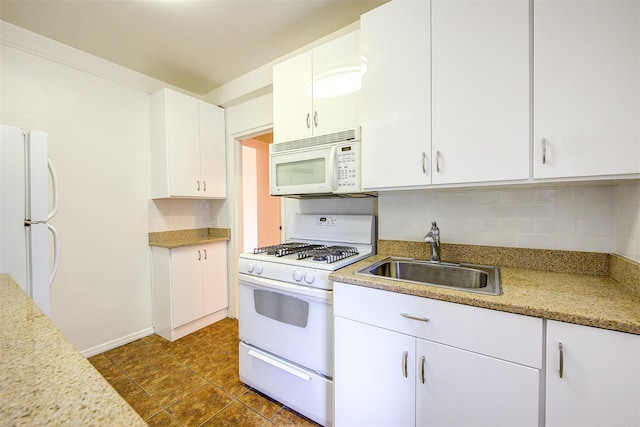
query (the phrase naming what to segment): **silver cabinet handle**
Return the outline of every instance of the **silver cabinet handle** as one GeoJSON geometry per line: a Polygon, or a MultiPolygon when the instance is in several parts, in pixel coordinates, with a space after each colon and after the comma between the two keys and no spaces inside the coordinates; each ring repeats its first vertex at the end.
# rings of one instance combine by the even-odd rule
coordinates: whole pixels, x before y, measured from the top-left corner
{"type": "Polygon", "coordinates": [[[200,191],[200,182],[201,181],[197,180],[197,191],[200,191]]]}
{"type": "Polygon", "coordinates": [[[206,192],[206,181],[203,180],[202,183],[203,181],[203,191],[206,192]]]}
{"type": "Polygon", "coordinates": [[[421,380],[422,384],[425,384],[425,364],[426,360],[425,356],[422,356],[421,359],[421,380]]]}
{"type": "Polygon", "coordinates": [[[558,344],[559,354],[559,377],[563,379],[564,361],[563,348],[563,344],[561,342],[558,344]]]}
{"type": "Polygon", "coordinates": [[[200,262],[201,258],[201,252],[202,251],[198,250],[198,259],[200,262]]]}
{"type": "Polygon", "coordinates": [[[404,351],[402,357],[402,371],[403,377],[407,378],[408,376],[408,369],[407,365],[408,357],[408,351],[404,351]]]}
{"type": "Polygon", "coordinates": [[[542,146],[542,163],[543,165],[546,164],[546,149],[547,147],[546,138],[542,138],[541,142],[542,146]]]}
{"type": "Polygon", "coordinates": [[[436,152],[436,169],[437,173],[439,173],[441,172],[440,165],[440,152],[438,149],[436,152]]]}
{"type": "Polygon", "coordinates": [[[410,315],[407,313],[400,313],[400,315],[406,318],[417,320],[425,322],[429,322],[430,320],[429,318],[423,317],[419,317],[410,315]]]}
{"type": "Polygon", "coordinates": [[[306,125],[309,130],[310,128],[310,113],[307,113],[306,118],[306,125]]]}
{"type": "Polygon", "coordinates": [[[207,253],[206,249],[203,250],[204,254],[204,260],[207,260],[207,253]]]}
{"type": "Polygon", "coordinates": [[[318,115],[317,111],[314,111],[314,125],[317,129],[318,125],[318,115]]]}
{"type": "Polygon", "coordinates": [[[425,152],[423,152],[422,155],[422,169],[424,174],[428,173],[427,172],[426,164],[427,160],[427,157],[425,152]]]}

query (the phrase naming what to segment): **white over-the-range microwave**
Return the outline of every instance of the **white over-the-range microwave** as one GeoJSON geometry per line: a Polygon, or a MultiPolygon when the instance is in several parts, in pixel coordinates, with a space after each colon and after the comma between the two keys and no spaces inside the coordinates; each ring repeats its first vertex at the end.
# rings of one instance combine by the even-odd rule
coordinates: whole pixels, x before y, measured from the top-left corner
{"type": "Polygon", "coordinates": [[[270,183],[271,195],[278,196],[361,196],[369,196],[374,195],[369,193],[363,195],[361,185],[361,132],[360,127],[339,132],[291,141],[270,144],[270,183]]]}

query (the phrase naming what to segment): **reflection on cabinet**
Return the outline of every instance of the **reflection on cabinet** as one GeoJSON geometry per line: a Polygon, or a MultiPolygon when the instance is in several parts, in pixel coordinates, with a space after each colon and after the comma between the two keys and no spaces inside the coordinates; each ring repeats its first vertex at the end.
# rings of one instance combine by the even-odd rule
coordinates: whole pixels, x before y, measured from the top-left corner
{"type": "Polygon", "coordinates": [[[227,254],[226,241],[168,249],[159,247],[152,247],[152,274],[154,305],[154,327],[157,334],[172,341],[214,322],[226,317],[228,304],[227,289],[227,254]]]}
{"type": "Polygon", "coordinates": [[[431,0],[432,130],[431,170],[433,184],[465,183],[507,180],[525,180],[529,178],[530,115],[529,98],[530,84],[529,37],[529,0],[496,1],[492,0],[431,0]]]}
{"type": "Polygon", "coordinates": [[[367,68],[362,77],[362,182],[363,190],[371,190],[425,186],[431,184],[431,128],[430,25],[430,1],[418,2],[391,1],[361,16],[361,43],[363,62],[367,68]]]}
{"type": "Polygon", "coordinates": [[[640,336],[554,321],[547,321],[546,421],[546,426],[590,426],[619,425],[636,426],[640,425],[640,336]]]}
{"type": "Polygon", "coordinates": [[[334,283],[335,342],[335,426],[433,426],[448,425],[539,426],[543,323],[539,319],[339,283],[334,283]]]}
{"type": "Polygon", "coordinates": [[[151,95],[151,172],[152,198],[184,197],[195,198],[226,198],[226,175],[224,109],[172,90],[165,88],[151,95]]]}
{"type": "Polygon", "coordinates": [[[565,178],[616,175],[640,173],[640,62],[640,1],[610,1],[602,0],[560,1],[534,0],[534,178],[565,178]]]}
{"type": "Polygon", "coordinates": [[[336,132],[360,126],[360,82],[361,68],[359,31],[355,31],[273,66],[273,104],[274,142],[281,142],[336,132]]]}

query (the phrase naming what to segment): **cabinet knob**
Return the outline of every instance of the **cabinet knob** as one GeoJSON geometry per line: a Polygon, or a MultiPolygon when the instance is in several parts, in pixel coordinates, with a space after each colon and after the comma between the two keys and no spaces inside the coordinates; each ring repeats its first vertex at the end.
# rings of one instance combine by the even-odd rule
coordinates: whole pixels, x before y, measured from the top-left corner
{"type": "Polygon", "coordinates": [[[314,125],[317,129],[318,125],[318,115],[317,111],[314,111],[314,125]]]}
{"type": "Polygon", "coordinates": [[[310,115],[311,114],[307,113],[306,118],[306,125],[309,130],[311,126],[310,123],[310,115]]]}

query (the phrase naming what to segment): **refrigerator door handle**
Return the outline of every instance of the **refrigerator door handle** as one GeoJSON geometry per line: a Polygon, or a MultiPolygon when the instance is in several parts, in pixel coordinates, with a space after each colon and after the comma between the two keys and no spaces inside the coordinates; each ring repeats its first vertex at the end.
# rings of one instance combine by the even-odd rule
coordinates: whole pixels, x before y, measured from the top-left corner
{"type": "Polygon", "coordinates": [[[48,213],[48,220],[50,220],[57,214],[58,210],[58,183],[57,174],[51,160],[47,157],[47,165],[51,178],[52,182],[53,202],[52,210],[48,213]]]}
{"type": "Polygon", "coordinates": [[[59,248],[58,233],[56,229],[51,225],[47,223],[47,226],[53,237],[53,247],[54,245],[53,252],[54,250],[53,259],[53,266],[49,278],[49,286],[50,288],[56,275],[58,270],[59,262],[59,252],[60,254],[59,248]]]}

